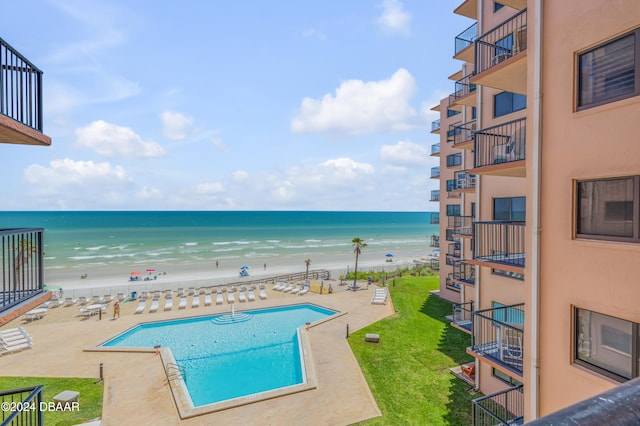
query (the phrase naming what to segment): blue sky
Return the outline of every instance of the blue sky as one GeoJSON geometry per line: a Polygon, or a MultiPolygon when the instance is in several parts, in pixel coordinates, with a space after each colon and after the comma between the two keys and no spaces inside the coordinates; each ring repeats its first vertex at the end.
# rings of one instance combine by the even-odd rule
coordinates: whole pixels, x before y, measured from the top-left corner
{"type": "Polygon", "coordinates": [[[44,132],[53,138],[51,148],[0,144],[4,176],[12,178],[0,190],[5,210],[305,210],[436,211],[437,204],[429,202],[430,189],[437,189],[438,181],[429,179],[430,168],[439,162],[428,155],[438,136],[429,133],[431,122],[439,117],[430,108],[455,89],[447,77],[460,67],[452,58],[455,36],[473,22],[451,13],[460,1],[389,0],[231,1],[29,0],[4,4],[0,19],[1,37],[44,71],[44,132]]]}

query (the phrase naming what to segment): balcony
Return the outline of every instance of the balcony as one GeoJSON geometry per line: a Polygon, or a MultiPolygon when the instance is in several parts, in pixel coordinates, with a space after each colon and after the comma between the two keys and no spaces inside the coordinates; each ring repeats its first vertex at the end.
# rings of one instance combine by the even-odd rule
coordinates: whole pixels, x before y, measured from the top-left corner
{"type": "Polygon", "coordinates": [[[437,258],[432,258],[430,259],[429,260],[429,267],[434,271],[439,271],[439,259],[437,258]]]}
{"type": "Polygon", "coordinates": [[[0,269],[2,273],[2,291],[0,291],[0,313],[12,308],[39,294],[44,293],[43,272],[43,228],[35,229],[0,229],[0,240],[2,255],[2,265],[0,269]]]}
{"type": "Polygon", "coordinates": [[[475,264],[521,274],[524,273],[525,261],[525,222],[505,221],[495,221],[491,222],[473,222],[474,234],[473,258],[468,262],[475,264]]]}
{"type": "Polygon", "coordinates": [[[478,0],[464,0],[461,5],[457,7],[454,11],[454,13],[463,16],[476,20],[478,19],[478,5],[477,7],[478,0]]]}
{"type": "Polygon", "coordinates": [[[440,216],[439,212],[432,212],[430,215],[430,219],[429,223],[432,224],[439,224],[440,222],[440,216]]]}
{"type": "Polygon", "coordinates": [[[0,391],[0,401],[4,407],[5,403],[12,403],[20,407],[25,407],[25,409],[15,410],[8,410],[3,409],[0,418],[2,425],[44,425],[43,412],[41,409],[41,402],[44,402],[43,395],[43,386],[40,385],[31,387],[9,390],[0,391]],[[32,410],[26,407],[34,407],[32,410]]]}
{"type": "Polygon", "coordinates": [[[526,94],[527,57],[527,10],[526,9],[479,37],[475,41],[475,70],[472,82],[476,84],[521,94],[526,94]]]}
{"type": "Polygon", "coordinates": [[[478,36],[477,22],[476,22],[455,37],[455,52],[453,58],[459,60],[469,63],[473,63],[474,59],[474,42],[478,36]]]}
{"type": "Polygon", "coordinates": [[[472,331],[472,322],[473,302],[467,302],[465,303],[453,304],[453,315],[451,324],[455,327],[469,333],[473,332],[472,331]]]}
{"type": "Polygon", "coordinates": [[[463,261],[454,266],[452,279],[455,281],[464,285],[475,285],[475,266],[464,261],[463,261]]]}
{"type": "Polygon", "coordinates": [[[472,346],[467,349],[468,353],[477,358],[483,358],[483,361],[517,379],[522,381],[524,346],[524,303],[514,305],[503,306],[472,312],[472,342],[472,346]]]}
{"type": "Polygon", "coordinates": [[[470,193],[475,192],[476,184],[476,175],[471,173],[467,170],[462,170],[454,172],[454,179],[455,185],[452,190],[463,193],[470,193]]]}
{"type": "Polygon", "coordinates": [[[526,117],[476,131],[474,137],[474,164],[473,173],[480,174],[520,177],[526,176],[526,117]]]}
{"type": "Polygon", "coordinates": [[[461,196],[461,192],[459,191],[455,191],[456,186],[456,182],[455,179],[451,179],[446,181],[447,194],[447,198],[460,198],[461,196]]]}
{"type": "Polygon", "coordinates": [[[471,82],[472,75],[468,75],[455,82],[455,90],[449,97],[449,108],[456,110],[460,110],[462,105],[470,106],[472,107],[477,105],[477,98],[476,85],[471,82]]]}
{"type": "Polygon", "coordinates": [[[438,157],[440,154],[440,143],[436,143],[431,146],[431,156],[433,156],[438,157]]]}
{"type": "Polygon", "coordinates": [[[7,143],[31,145],[43,145],[47,146],[51,144],[51,139],[42,133],[43,126],[42,109],[42,72],[6,42],[0,38],[0,143],[7,143]]]}
{"type": "Polygon", "coordinates": [[[452,235],[454,238],[459,237],[473,237],[473,216],[449,216],[448,224],[447,228],[452,230],[452,235]]]}
{"type": "Polygon", "coordinates": [[[440,239],[439,235],[431,235],[430,240],[430,247],[439,247],[440,245],[439,243],[440,239]]]}
{"type": "Polygon", "coordinates": [[[450,140],[453,144],[453,147],[459,149],[474,149],[474,133],[476,130],[476,119],[468,122],[454,125],[450,126],[452,133],[450,140]]]}
{"type": "Polygon", "coordinates": [[[440,167],[438,166],[431,168],[431,177],[432,179],[436,179],[440,177],[440,167]]]}
{"type": "MultiPolygon", "coordinates": [[[[522,384],[496,393],[478,398],[472,401],[473,407],[473,426],[479,426],[508,425],[520,425],[524,424],[524,394],[522,384]]],[[[560,422],[552,424],[562,424],[560,422]]]]}
{"type": "Polygon", "coordinates": [[[440,119],[436,119],[438,120],[434,120],[431,124],[431,133],[439,133],[440,127],[440,119]]]}
{"type": "Polygon", "coordinates": [[[460,292],[460,285],[452,280],[452,275],[453,274],[449,273],[446,279],[445,284],[445,288],[448,290],[455,292],[460,292]]]}
{"type": "Polygon", "coordinates": [[[458,261],[460,260],[461,256],[461,246],[459,242],[456,242],[448,244],[448,248],[446,256],[446,261],[447,265],[453,265],[458,261]]]}
{"type": "Polygon", "coordinates": [[[440,190],[431,190],[431,196],[430,201],[440,201],[440,190]]]}

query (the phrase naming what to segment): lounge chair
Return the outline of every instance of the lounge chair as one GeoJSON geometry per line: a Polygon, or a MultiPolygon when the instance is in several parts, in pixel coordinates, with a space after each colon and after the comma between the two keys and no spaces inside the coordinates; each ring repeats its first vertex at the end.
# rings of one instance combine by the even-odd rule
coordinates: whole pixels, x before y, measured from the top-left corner
{"type": "Polygon", "coordinates": [[[180,300],[178,308],[181,309],[182,309],[186,308],[187,304],[187,297],[188,296],[184,295],[180,297],[180,300]]]}
{"type": "Polygon", "coordinates": [[[289,292],[293,290],[293,282],[289,281],[287,285],[282,291],[283,292],[289,292]]]}
{"type": "Polygon", "coordinates": [[[146,299],[140,299],[139,302],[138,306],[134,312],[134,314],[138,314],[143,312],[146,306],[146,299]]]}
{"type": "Polygon", "coordinates": [[[222,304],[223,302],[223,296],[221,291],[218,291],[216,297],[216,305],[222,304]]]}
{"type": "Polygon", "coordinates": [[[115,296],[115,300],[119,301],[123,301],[125,298],[125,297],[124,293],[117,293],[116,298],[115,296]]]}
{"type": "Polygon", "coordinates": [[[165,297],[164,311],[171,310],[173,306],[173,299],[170,297],[166,298],[165,297]]]}
{"type": "Polygon", "coordinates": [[[264,287],[260,287],[259,292],[259,296],[261,300],[267,299],[267,295],[265,291],[264,287]]]}
{"type": "Polygon", "coordinates": [[[232,291],[228,291],[227,296],[227,302],[230,304],[235,303],[235,297],[233,289],[232,291]]]}
{"type": "Polygon", "coordinates": [[[72,306],[77,302],[77,299],[69,297],[64,299],[64,305],[65,307],[72,306]]]}
{"type": "Polygon", "coordinates": [[[178,288],[177,291],[177,296],[179,297],[185,294],[185,292],[184,288],[178,288]]]}
{"type": "Polygon", "coordinates": [[[462,365],[461,368],[461,372],[468,378],[472,381],[476,380],[475,379],[475,363],[471,365],[462,365]]]}
{"type": "Polygon", "coordinates": [[[152,301],[149,311],[149,313],[152,313],[157,312],[159,305],[159,299],[157,298],[153,298],[152,301]]]}
{"type": "Polygon", "coordinates": [[[254,301],[256,300],[255,297],[254,289],[252,287],[248,292],[248,301],[254,301]]]}
{"type": "Polygon", "coordinates": [[[13,328],[4,330],[0,330],[0,336],[7,336],[19,334],[24,334],[24,328],[22,327],[15,327],[17,328],[13,328]]]}
{"type": "Polygon", "coordinates": [[[189,296],[194,294],[195,293],[195,289],[194,287],[190,287],[188,290],[186,295],[188,295],[189,296]]]}
{"type": "Polygon", "coordinates": [[[247,300],[246,296],[245,291],[244,289],[241,289],[238,295],[238,298],[239,302],[246,302],[247,300]]]}
{"type": "Polygon", "coordinates": [[[299,293],[302,289],[302,283],[298,283],[300,284],[296,284],[294,288],[291,290],[291,294],[295,294],[299,293]]]}
{"type": "Polygon", "coordinates": [[[106,294],[108,295],[105,295],[101,298],[100,303],[108,304],[109,303],[113,300],[113,298],[110,294],[106,294]]]}
{"type": "Polygon", "coordinates": [[[210,306],[212,303],[212,298],[210,293],[205,293],[204,301],[204,305],[206,306],[210,306]]]}
{"type": "Polygon", "coordinates": [[[286,286],[286,282],[283,282],[277,281],[273,288],[273,290],[280,291],[286,286]]]}
{"type": "Polygon", "coordinates": [[[86,297],[84,296],[82,296],[78,298],[79,305],[83,306],[87,304],[88,301],[86,297]]]}
{"type": "Polygon", "coordinates": [[[195,294],[193,297],[191,306],[194,308],[199,307],[200,303],[200,298],[199,294],[195,294]]]}
{"type": "Polygon", "coordinates": [[[12,353],[20,351],[26,349],[30,348],[32,346],[32,342],[31,341],[27,341],[18,344],[10,345],[5,345],[0,342],[0,355],[3,355],[12,353]]]}
{"type": "Polygon", "coordinates": [[[301,296],[307,294],[309,291],[310,285],[308,284],[304,284],[303,288],[297,294],[301,296]]]}
{"type": "Polygon", "coordinates": [[[79,309],[80,315],[85,318],[88,318],[94,315],[97,311],[95,310],[90,310],[85,308],[81,306],[79,309]]]}

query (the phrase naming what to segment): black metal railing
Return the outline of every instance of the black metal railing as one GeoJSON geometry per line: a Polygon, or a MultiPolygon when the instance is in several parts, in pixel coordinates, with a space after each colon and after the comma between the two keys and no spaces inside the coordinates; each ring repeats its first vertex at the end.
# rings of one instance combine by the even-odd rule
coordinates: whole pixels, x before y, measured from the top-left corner
{"type": "Polygon", "coordinates": [[[440,190],[431,190],[430,202],[431,201],[440,201],[440,190]]]}
{"type": "Polygon", "coordinates": [[[476,168],[524,160],[526,159],[526,118],[522,118],[516,120],[479,130],[474,135],[475,140],[474,145],[474,167],[476,168]]]}
{"type": "Polygon", "coordinates": [[[460,236],[473,236],[473,216],[449,216],[448,228],[452,230],[453,237],[460,236]]]}
{"type": "Polygon", "coordinates": [[[43,385],[36,386],[10,390],[0,391],[0,402],[3,408],[0,412],[0,418],[2,421],[1,425],[24,425],[43,426],[43,411],[41,411],[41,402],[43,402],[43,385]]]}
{"type": "Polygon", "coordinates": [[[445,287],[449,290],[456,292],[460,292],[460,284],[453,281],[451,272],[449,273],[446,278],[445,283],[445,287]]]}
{"type": "Polygon", "coordinates": [[[431,126],[431,132],[432,132],[436,131],[440,129],[440,119],[439,119],[432,121],[431,126]]]}
{"type": "Polygon", "coordinates": [[[469,302],[453,304],[453,310],[452,323],[458,326],[466,329],[470,331],[472,330],[472,324],[473,302],[469,302]]]}
{"type": "Polygon", "coordinates": [[[466,48],[473,44],[477,37],[478,33],[478,25],[476,21],[474,24],[473,24],[455,37],[455,51],[454,56],[466,48]]]}
{"type": "Polygon", "coordinates": [[[454,265],[453,272],[453,279],[459,282],[462,282],[466,284],[473,285],[475,284],[475,266],[467,263],[463,261],[464,262],[458,262],[458,264],[454,265]]]}
{"type": "Polygon", "coordinates": [[[458,171],[454,172],[455,190],[461,190],[474,189],[476,186],[476,175],[468,172],[468,170],[458,171]]]}
{"type": "Polygon", "coordinates": [[[489,263],[493,263],[521,268],[525,267],[525,227],[526,223],[523,221],[493,221],[491,222],[474,222],[473,227],[474,246],[473,253],[473,259],[489,263]]]}
{"type": "Polygon", "coordinates": [[[519,425],[524,424],[524,398],[523,385],[520,385],[489,395],[478,398],[472,401],[473,407],[473,426],[479,426],[510,425],[519,425]]]}
{"type": "Polygon", "coordinates": [[[439,224],[440,222],[440,216],[439,212],[432,212],[430,216],[430,224],[439,224]]]}
{"type": "Polygon", "coordinates": [[[0,113],[42,133],[43,126],[42,105],[42,72],[10,45],[0,38],[0,113]]]}
{"type": "Polygon", "coordinates": [[[433,259],[429,259],[429,265],[432,270],[437,271],[440,269],[439,266],[439,259],[437,258],[431,258],[433,259]]]}
{"type": "Polygon", "coordinates": [[[455,90],[453,94],[454,102],[459,99],[467,96],[472,93],[476,91],[476,85],[470,82],[470,80],[473,75],[470,74],[466,76],[455,82],[455,90]]]}
{"type": "Polygon", "coordinates": [[[459,242],[455,242],[453,243],[448,244],[448,247],[446,256],[446,260],[447,264],[452,265],[461,258],[461,245],[459,242]]]}
{"type": "Polygon", "coordinates": [[[456,182],[454,179],[450,179],[446,181],[447,197],[450,198],[458,198],[462,195],[461,194],[460,192],[455,192],[456,190],[456,182]]]}
{"type": "Polygon", "coordinates": [[[21,229],[0,229],[0,250],[2,254],[2,263],[0,267],[1,276],[0,281],[1,288],[0,297],[0,313],[44,291],[43,262],[43,228],[21,229]]]}
{"type": "Polygon", "coordinates": [[[431,146],[431,155],[441,154],[440,153],[440,143],[436,143],[431,146]]]}
{"type": "Polygon", "coordinates": [[[430,240],[430,247],[439,247],[440,245],[440,239],[439,235],[431,235],[430,240]]]}
{"type": "Polygon", "coordinates": [[[501,365],[521,376],[523,369],[524,341],[524,303],[515,305],[503,306],[473,312],[473,336],[471,350],[477,354],[501,365]]]}
{"type": "Polygon", "coordinates": [[[455,130],[452,138],[453,146],[459,145],[465,143],[474,141],[474,133],[476,129],[476,119],[468,122],[451,126],[455,130]]]}
{"type": "Polygon", "coordinates": [[[519,53],[527,49],[527,8],[523,10],[504,22],[478,37],[475,41],[475,70],[474,74],[478,75],[519,53]]]}
{"type": "Polygon", "coordinates": [[[440,167],[438,166],[431,168],[431,178],[435,178],[440,176],[440,167]]]}

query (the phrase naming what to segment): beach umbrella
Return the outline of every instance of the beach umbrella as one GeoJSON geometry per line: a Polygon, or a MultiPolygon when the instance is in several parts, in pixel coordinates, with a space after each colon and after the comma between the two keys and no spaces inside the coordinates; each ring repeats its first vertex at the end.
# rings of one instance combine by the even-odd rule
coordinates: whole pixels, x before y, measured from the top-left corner
{"type": "Polygon", "coordinates": [[[388,253],[384,256],[389,257],[393,257],[393,254],[389,253],[388,253]]]}
{"type": "Polygon", "coordinates": [[[135,271],[131,272],[131,275],[139,275],[142,273],[139,271],[135,271]]]}
{"type": "Polygon", "coordinates": [[[157,271],[153,268],[150,268],[146,269],[146,272],[151,273],[157,271]]]}
{"type": "Polygon", "coordinates": [[[245,265],[239,268],[242,270],[246,270],[250,268],[249,266],[245,265]]]}

